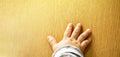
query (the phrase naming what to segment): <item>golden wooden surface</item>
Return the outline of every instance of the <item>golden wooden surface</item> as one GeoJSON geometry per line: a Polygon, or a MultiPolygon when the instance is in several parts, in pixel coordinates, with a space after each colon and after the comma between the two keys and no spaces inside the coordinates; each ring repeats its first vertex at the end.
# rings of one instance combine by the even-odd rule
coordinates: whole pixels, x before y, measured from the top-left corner
{"type": "Polygon", "coordinates": [[[61,40],[65,29],[67,24],[70,22],[71,22],[75,25],[76,23],[81,22],[84,30],[87,28],[91,28],[93,32],[91,36],[93,40],[92,43],[86,52],[85,57],[120,57],[120,0],[0,0],[0,57],[51,57],[52,52],[48,43],[46,39],[47,37],[47,35],[52,35],[56,37],[57,41],[59,41],[61,40]]]}

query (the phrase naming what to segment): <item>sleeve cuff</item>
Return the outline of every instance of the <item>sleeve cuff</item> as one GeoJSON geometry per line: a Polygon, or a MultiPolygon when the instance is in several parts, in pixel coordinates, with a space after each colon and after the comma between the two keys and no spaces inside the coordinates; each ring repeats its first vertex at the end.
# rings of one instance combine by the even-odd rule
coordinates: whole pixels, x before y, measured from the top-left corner
{"type": "Polygon", "coordinates": [[[80,57],[84,57],[82,51],[78,48],[74,46],[66,46],[59,48],[53,53],[52,57],[58,57],[62,55],[64,53],[68,53],[68,52],[76,54],[80,56],[80,57]]]}

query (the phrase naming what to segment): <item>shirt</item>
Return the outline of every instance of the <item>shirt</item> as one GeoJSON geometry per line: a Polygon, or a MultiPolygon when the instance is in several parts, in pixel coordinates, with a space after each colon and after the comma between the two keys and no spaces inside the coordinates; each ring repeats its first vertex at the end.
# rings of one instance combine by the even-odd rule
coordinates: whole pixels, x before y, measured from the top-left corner
{"type": "Polygon", "coordinates": [[[52,57],[84,57],[83,54],[80,49],[74,46],[66,46],[59,48],[53,53],[52,57]]]}

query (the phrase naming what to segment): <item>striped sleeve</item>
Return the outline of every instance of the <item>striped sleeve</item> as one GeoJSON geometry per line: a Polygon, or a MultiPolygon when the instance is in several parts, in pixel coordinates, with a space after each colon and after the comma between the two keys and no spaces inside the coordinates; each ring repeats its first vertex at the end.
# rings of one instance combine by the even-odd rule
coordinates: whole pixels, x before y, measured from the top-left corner
{"type": "Polygon", "coordinates": [[[84,57],[83,54],[80,49],[74,46],[66,46],[59,48],[53,53],[52,57],[84,57]]]}

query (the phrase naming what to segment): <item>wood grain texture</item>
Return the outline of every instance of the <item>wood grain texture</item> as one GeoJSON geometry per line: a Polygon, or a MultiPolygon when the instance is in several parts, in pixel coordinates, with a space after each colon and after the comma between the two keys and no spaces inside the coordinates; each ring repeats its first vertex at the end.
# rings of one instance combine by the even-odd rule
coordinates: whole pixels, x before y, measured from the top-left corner
{"type": "Polygon", "coordinates": [[[0,57],[51,57],[52,52],[50,47],[46,39],[48,35],[52,35],[56,37],[57,41],[59,41],[61,40],[65,29],[68,23],[71,22],[75,25],[80,22],[83,26],[83,30],[87,29],[85,28],[89,28],[93,30],[91,37],[93,39],[92,43],[88,48],[85,53],[85,57],[120,57],[120,13],[120,0],[0,0],[0,57]]]}

